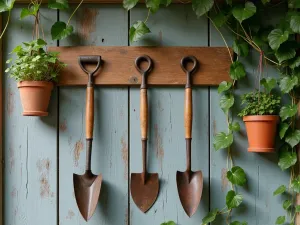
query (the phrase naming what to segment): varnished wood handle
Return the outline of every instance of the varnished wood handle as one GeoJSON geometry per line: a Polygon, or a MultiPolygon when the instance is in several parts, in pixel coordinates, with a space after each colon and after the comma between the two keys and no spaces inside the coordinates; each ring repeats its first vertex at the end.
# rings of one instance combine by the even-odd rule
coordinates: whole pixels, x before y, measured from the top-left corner
{"type": "Polygon", "coordinates": [[[146,140],[147,139],[148,123],[148,106],[147,93],[147,89],[141,89],[140,92],[140,118],[141,132],[141,136],[142,140],[146,140]]]}
{"type": "Polygon", "coordinates": [[[185,91],[185,105],[184,109],[185,131],[185,138],[192,138],[192,128],[193,112],[192,107],[193,109],[192,100],[192,89],[190,88],[186,88],[185,91]]]}
{"type": "Polygon", "coordinates": [[[86,100],[86,138],[89,139],[93,138],[93,134],[94,118],[94,87],[87,87],[86,100]]]}

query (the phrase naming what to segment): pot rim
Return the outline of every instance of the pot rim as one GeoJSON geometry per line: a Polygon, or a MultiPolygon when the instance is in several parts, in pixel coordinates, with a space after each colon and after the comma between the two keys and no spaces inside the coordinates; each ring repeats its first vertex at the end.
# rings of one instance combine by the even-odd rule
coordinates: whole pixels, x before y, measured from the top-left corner
{"type": "Polygon", "coordinates": [[[244,122],[248,122],[263,121],[274,121],[278,122],[279,120],[279,116],[277,115],[251,115],[249,116],[244,116],[243,119],[244,122]]]}
{"type": "Polygon", "coordinates": [[[47,87],[52,89],[54,85],[53,82],[49,81],[19,81],[17,84],[18,88],[27,87],[47,87]]]}

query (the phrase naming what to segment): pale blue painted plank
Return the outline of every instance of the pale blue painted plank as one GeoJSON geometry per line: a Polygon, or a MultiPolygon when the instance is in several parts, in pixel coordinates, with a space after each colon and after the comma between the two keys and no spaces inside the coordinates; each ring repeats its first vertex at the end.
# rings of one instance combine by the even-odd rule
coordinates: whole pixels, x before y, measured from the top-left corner
{"type": "MultiPolygon", "coordinates": [[[[184,171],[186,167],[185,152],[185,142],[183,117],[184,95],[184,87],[180,88],[149,88],[148,94],[149,98],[149,148],[148,152],[149,172],[158,172],[160,180],[160,192],[157,200],[153,207],[145,214],[141,212],[130,197],[130,224],[137,225],[142,223],[146,225],[160,224],[165,221],[173,220],[180,225],[195,225],[200,223],[201,219],[208,211],[208,184],[209,180],[208,175],[208,156],[209,152],[208,131],[209,124],[208,111],[208,88],[194,88],[193,94],[194,108],[193,138],[192,151],[192,164],[193,170],[202,170],[204,177],[205,186],[203,192],[203,197],[197,212],[192,218],[188,218],[181,205],[178,195],[176,183],[176,170],[184,171]]],[[[207,46],[208,41],[207,26],[207,20],[202,18],[198,21],[190,5],[173,5],[167,8],[163,8],[156,14],[149,17],[149,26],[152,30],[151,34],[143,40],[137,43],[137,45],[191,46],[207,46]]],[[[130,93],[130,172],[141,172],[142,167],[141,156],[140,125],[139,118],[139,89],[135,88],[131,88],[130,93]]],[[[143,6],[139,6],[131,12],[131,23],[137,20],[142,20],[147,16],[147,11],[143,6]]],[[[183,73],[182,71],[178,61],[178,73],[183,73]]]]}
{"type": "MultiPolygon", "coordinates": [[[[57,204],[57,172],[56,129],[57,114],[56,113],[57,106],[56,95],[56,91],[53,92],[49,109],[49,116],[44,118],[30,117],[23,117],[21,104],[16,82],[5,74],[4,79],[4,147],[3,145],[5,165],[4,178],[4,213],[6,225],[23,225],[42,224],[46,221],[50,224],[56,224],[57,216],[56,210],[57,204]]],[[[4,63],[10,56],[8,54],[15,46],[32,39],[32,20],[19,21],[21,6],[16,6],[12,13],[11,23],[4,38],[4,63]]],[[[50,30],[50,24],[54,23],[56,18],[56,12],[45,9],[41,9],[42,14],[41,21],[44,24],[46,40],[51,44],[49,32],[50,30]]]]}
{"type": "MultiPolygon", "coordinates": [[[[127,225],[128,215],[128,88],[95,87],[95,118],[94,137],[92,159],[92,171],[96,174],[102,173],[103,177],[103,184],[101,189],[100,200],[94,215],[90,220],[89,224],[94,225],[98,224],[107,225],[127,225]]],[[[59,112],[60,130],[59,134],[60,166],[59,182],[60,186],[60,224],[65,225],[86,224],[79,211],[74,197],[73,180],[73,173],[83,174],[85,166],[85,109],[86,87],[75,87],[73,88],[60,88],[59,95],[59,101],[60,107],[59,112]]],[[[121,6],[109,5],[84,5],[76,15],[73,22],[75,29],[75,35],[70,39],[60,42],[64,45],[127,45],[127,12],[121,6]]],[[[61,18],[66,19],[67,13],[60,13],[61,18]]]]}

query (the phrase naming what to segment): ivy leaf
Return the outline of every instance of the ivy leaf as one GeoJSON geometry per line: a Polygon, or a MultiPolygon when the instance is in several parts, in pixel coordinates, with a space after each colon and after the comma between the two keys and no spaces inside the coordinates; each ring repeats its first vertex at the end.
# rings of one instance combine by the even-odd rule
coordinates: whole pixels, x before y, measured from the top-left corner
{"type": "Polygon", "coordinates": [[[300,193],[300,176],[298,176],[298,177],[292,180],[291,186],[292,190],[296,192],[296,193],[300,193]]]}
{"type": "Polygon", "coordinates": [[[12,9],[15,1],[13,0],[14,1],[10,0],[0,0],[0,14],[1,12],[10,11],[12,9]]]}
{"type": "Polygon", "coordinates": [[[228,192],[226,196],[226,204],[228,209],[236,208],[241,204],[243,200],[243,196],[239,194],[236,194],[235,191],[232,190],[228,192]]]}
{"type": "Polygon", "coordinates": [[[288,145],[285,145],[280,149],[279,154],[279,159],[278,166],[282,169],[280,170],[285,170],[296,164],[297,160],[297,154],[292,152],[293,151],[289,151],[290,149],[288,145]]]}
{"type": "Polygon", "coordinates": [[[285,221],[285,216],[279,216],[276,221],[276,225],[279,225],[284,223],[285,221]]]}
{"type": "Polygon", "coordinates": [[[241,186],[244,186],[246,182],[246,175],[244,171],[241,167],[237,166],[233,166],[231,170],[227,172],[227,179],[233,184],[241,186]]]}
{"type": "Polygon", "coordinates": [[[67,37],[71,34],[72,34],[73,30],[73,26],[69,25],[68,25],[64,22],[58,21],[52,26],[51,31],[52,40],[59,40],[63,39],[67,37]]]}
{"type": "Polygon", "coordinates": [[[161,4],[166,5],[164,6],[169,6],[172,2],[172,0],[161,0],[161,4]]]}
{"type": "Polygon", "coordinates": [[[48,3],[48,8],[55,9],[57,9],[64,10],[69,8],[68,0],[49,0],[48,3]]]}
{"type": "Polygon", "coordinates": [[[300,33],[300,15],[295,15],[297,16],[292,16],[290,22],[290,28],[291,28],[293,32],[298,33],[300,33]]]}
{"type": "Polygon", "coordinates": [[[24,19],[25,17],[32,16],[36,16],[39,9],[40,4],[39,6],[39,4],[34,4],[32,7],[28,8],[22,8],[20,15],[20,19],[24,19]]]}
{"type": "Polygon", "coordinates": [[[232,82],[230,82],[224,81],[220,83],[218,88],[218,92],[219,94],[228,90],[232,87],[232,82]]]}
{"type": "Polygon", "coordinates": [[[214,221],[215,220],[219,210],[218,209],[214,209],[214,210],[210,212],[202,219],[202,223],[206,225],[207,224],[214,221]]]}
{"type": "Polygon", "coordinates": [[[288,130],[289,126],[288,124],[284,123],[280,123],[279,128],[279,133],[280,139],[283,139],[285,135],[287,130],[288,130]]]}
{"type": "Polygon", "coordinates": [[[278,63],[282,63],[284,61],[294,58],[296,55],[296,50],[294,48],[290,47],[289,48],[286,44],[285,46],[282,45],[275,53],[275,55],[277,59],[280,62],[278,63]]]}
{"type": "Polygon", "coordinates": [[[123,0],[123,7],[128,10],[132,9],[137,4],[139,0],[123,0]]]}
{"type": "Polygon", "coordinates": [[[150,8],[151,13],[156,13],[158,11],[161,1],[162,0],[146,0],[146,6],[149,10],[150,8]]]}
{"type": "Polygon", "coordinates": [[[218,150],[228,148],[233,142],[233,135],[232,133],[226,134],[225,132],[221,132],[217,134],[214,137],[213,145],[214,145],[215,150],[218,150]]]}
{"type": "Polygon", "coordinates": [[[232,94],[224,94],[226,95],[222,95],[220,99],[220,106],[223,111],[226,112],[233,106],[234,102],[234,98],[232,94]]]}
{"type": "Polygon", "coordinates": [[[299,9],[300,8],[300,4],[299,0],[289,0],[288,3],[288,7],[292,9],[297,9],[298,8],[299,9]]]}
{"type": "Polygon", "coordinates": [[[286,190],[286,186],[284,185],[282,185],[276,189],[273,193],[273,196],[279,195],[284,193],[286,190]]]}
{"type": "Polygon", "coordinates": [[[287,41],[289,37],[289,33],[288,31],[284,31],[281,29],[273,29],[268,36],[268,39],[270,47],[274,50],[277,50],[280,46],[283,43],[287,41]]]}
{"type": "Polygon", "coordinates": [[[192,7],[198,18],[203,15],[207,13],[213,6],[214,4],[214,0],[192,0],[192,7]]]}
{"type": "Polygon", "coordinates": [[[293,59],[289,66],[291,69],[295,69],[295,68],[300,66],[300,57],[295,57],[297,58],[293,59]]]}
{"type": "Polygon", "coordinates": [[[238,80],[246,76],[246,73],[244,65],[240,62],[238,61],[236,61],[232,63],[230,67],[230,75],[231,79],[236,80],[238,80]]]}
{"type": "Polygon", "coordinates": [[[300,130],[296,130],[288,132],[287,136],[286,136],[285,140],[292,148],[296,146],[300,141],[300,130]]]}
{"type": "Polygon", "coordinates": [[[151,32],[149,28],[147,26],[143,21],[137,21],[137,22],[133,24],[133,25],[130,29],[129,34],[130,42],[135,42],[139,40],[146,34],[151,32]]]}
{"type": "Polygon", "coordinates": [[[269,4],[271,0],[261,0],[264,5],[266,5],[268,2],[269,4]]]}
{"type": "Polygon", "coordinates": [[[249,47],[248,43],[241,39],[236,39],[233,44],[233,50],[236,54],[240,56],[245,57],[248,55],[249,51],[249,47]]]}
{"type": "Polygon", "coordinates": [[[227,22],[229,17],[224,14],[223,12],[220,12],[212,16],[212,20],[215,26],[219,28],[220,28],[227,22]]]}
{"type": "Polygon", "coordinates": [[[292,204],[293,203],[289,200],[285,200],[283,203],[283,209],[288,210],[292,204]]]}
{"type": "Polygon", "coordinates": [[[269,93],[271,92],[271,90],[275,88],[276,84],[276,79],[268,77],[269,78],[265,78],[261,79],[260,83],[263,87],[264,85],[265,90],[269,93]]]}
{"type": "Polygon", "coordinates": [[[289,93],[298,83],[298,77],[296,76],[286,76],[280,80],[279,86],[282,92],[285,93],[289,93]]]}
{"type": "Polygon", "coordinates": [[[243,222],[235,221],[229,224],[232,225],[248,225],[248,223],[247,222],[243,222]]]}
{"type": "Polygon", "coordinates": [[[162,225],[175,225],[177,224],[173,221],[169,221],[167,222],[160,224],[162,225]]]}
{"type": "Polygon", "coordinates": [[[234,122],[229,124],[229,129],[232,131],[236,131],[236,132],[240,131],[240,124],[238,122],[234,122]]]}
{"type": "Polygon", "coordinates": [[[280,113],[279,114],[282,120],[283,121],[287,119],[288,118],[295,116],[297,112],[297,105],[287,105],[289,106],[284,106],[280,109],[280,113]]]}
{"type": "Polygon", "coordinates": [[[241,23],[245,20],[253,16],[256,12],[256,6],[251,2],[246,2],[244,7],[241,5],[234,7],[232,11],[233,16],[241,23]]]}
{"type": "Polygon", "coordinates": [[[295,212],[298,213],[300,212],[300,205],[296,205],[295,208],[295,212]]]}

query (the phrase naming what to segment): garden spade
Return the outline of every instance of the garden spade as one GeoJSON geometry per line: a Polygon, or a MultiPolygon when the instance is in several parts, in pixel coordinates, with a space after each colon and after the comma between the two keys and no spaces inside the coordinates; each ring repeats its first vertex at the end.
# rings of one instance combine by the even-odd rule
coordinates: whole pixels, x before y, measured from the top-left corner
{"type": "Polygon", "coordinates": [[[140,210],[145,213],[149,210],[156,200],[158,195],[159,189],[159,179],[157,173],[147,173],[147,148],[148,116],[148,111],[147,88],[147,74],[151,71],[153,62],[149,56],[144,55],[137,58],[135,62],[136,69],[140,72],[142,76],[142,80],[140,90],[140,122],[141,130],[142,152],[143,169],[142,173],[131,173],[131,193],[133,200],[140,210]],[[148,64],[148,68],[144,70],[141,67],[141,62],[146,61],[148,64]]]}
{"type": "Polygon", "coordinates": [[[100,191],[102,182],[102,175],[94,175],[91,170],[91,161],[92,145],[93,137],[94,115],[94,77],[96,73],[100,67],[101,63],[101,56],[79,56],[78,61],[81,68],[84,72],[88,74],[88,79],[86,99],[86,169],[84,174],[82,175],[73,174],[73,180],[76,200],[79,210],[86,221],[90,219],[95,211],[98,201],[100,195],[100,191]],[[90,72],[85,68],[84,64],[96,64],[96,69],[92,72],[90,72]]]}
{"type": "Polygon", "coordinates": [[[176,178],[178,191],[180,200],[183,207],[188,216],[191,217],[196,211],[200,202],[202,194],[203,184],[203,176],[201,171],[197,171],[193,172],[191,169],[191,151],[192,129],[193,110],[192,101],[192,88],[191,75],[196,71],[198,62],[196,58],[192,56],[186,56],[181,61],[181,66],[183,70],[187,75],[187,82],[185,88],[185,100],[184,115],[186,147],[186,156],[187,168],[185,172],[177,171],[176,178]],[[193,67],[190,69],[186,68],[189,62],[193,63],[193,67]]]}

